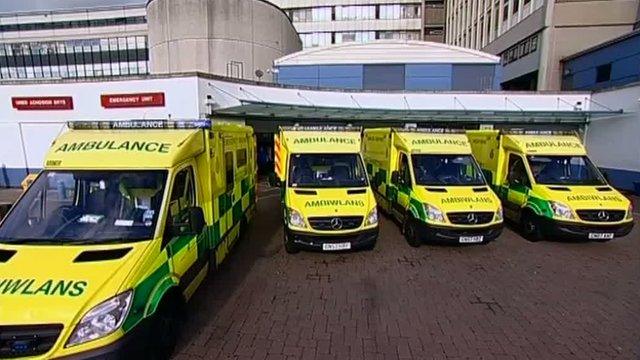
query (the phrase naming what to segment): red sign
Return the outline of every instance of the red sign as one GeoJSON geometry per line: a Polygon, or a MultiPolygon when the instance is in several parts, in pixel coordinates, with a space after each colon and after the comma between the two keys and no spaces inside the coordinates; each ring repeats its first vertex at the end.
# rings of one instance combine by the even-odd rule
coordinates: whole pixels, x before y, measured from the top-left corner
{"type": "Polygon", "coordinates": [[[123,94],[113,94],[101,95],[101,105],[105,108],[122,108],[145,107],[165,107],[165,95],[162,91],[156,93],[145,93],[123,94]]]}
{"type": "Polygon", "coordinates": [[[19,110],[73,110],[73,98],[68,96],[48,96],[46,97],[12,97],[12,105],[14,109],[19,110]]]}

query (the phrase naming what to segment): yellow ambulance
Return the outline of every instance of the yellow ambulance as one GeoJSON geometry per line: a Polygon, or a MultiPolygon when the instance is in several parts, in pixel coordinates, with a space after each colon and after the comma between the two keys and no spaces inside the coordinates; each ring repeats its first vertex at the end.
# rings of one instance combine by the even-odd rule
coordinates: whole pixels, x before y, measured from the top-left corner
{"type": "Polygon", "coordinates": [[[487,184],[481,170],[473,157],[464,131],[441,129],[417,128],[379,128],[364,130],[363,150],[366,165],[379,206],[402,224],[403,232],[409,245],[416,247],[427,241],[467,244],[490,242],[499,236],[503,227],[502,211],[499,200],[487,184]]]}
{"type": "Polygon", "coordinates": [[[480,130],[467,132],[474,154],[488,175],[495,190],[501,199],[505,210],[505,216],[519,224],[525,236],[534,242],[547,237],[556,237],[605,241],[628,234],[633,228],[633,214],[631,202],[607,183],[605,178],[587,156],[587,152],[577,134],[571,132],[514,130],[510,131],[480,130]]]}
{"type": "Polygon", "coordinates": [[[278,182],[281,187],[281,200],[283,208],[285,250],[290,253],[295,253],[302,249],[326,251],[336,251],[362,249],[369,250],[374,248],[378,234],[378,220],[375,200],[370,188],[360,152],[361,142],[361,129],[350,127],[292,126],[294,127],[281,127],[275,137],[275,169],[278,182]]]}
{"type": "Polygon", "coordinates": [[[164,358],[169,356],[175,343],[183,307],[209,271],[222,262],[254,212],[256,195],[256,164],[254,135],[250,127],[227,124],[212,125],[209,121],[150,121],[87,122],[68,123],[71,130],[58,137],[47,154],[44,169],[17,202],[0,225],[0,358],[164,358]]]}

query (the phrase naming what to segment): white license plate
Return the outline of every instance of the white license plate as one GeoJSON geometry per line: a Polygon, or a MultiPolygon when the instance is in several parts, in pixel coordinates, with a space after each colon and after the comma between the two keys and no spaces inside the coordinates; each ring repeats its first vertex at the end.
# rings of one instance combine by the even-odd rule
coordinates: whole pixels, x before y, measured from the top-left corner
{"type": "Polygon", "coordinates": [[[348,243],[327,243],[323,244],[323,250],[326,251],[333,251],[346,250],[350,250],[351,248],[351,243],[347,242],[348,243]]]}
{"type": "Polygon", "coordinates": [[[604,239],[606,240],[615,238],[613,233],[589,233],[589,239],[603,240],[604,239]]]}
{"type": "Polygon", "coordinates": [[[462,236],[459,238],[459,242],[462,243],[480,243],[482,242],[484,237],[482,236],[462,236]]]}

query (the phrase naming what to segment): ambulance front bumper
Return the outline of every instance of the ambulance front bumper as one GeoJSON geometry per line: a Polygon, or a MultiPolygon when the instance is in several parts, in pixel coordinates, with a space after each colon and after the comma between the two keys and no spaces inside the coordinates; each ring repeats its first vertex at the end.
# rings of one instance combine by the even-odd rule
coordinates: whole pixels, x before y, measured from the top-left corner
{"type": "Polygon", "coordinates": [[[600,225],[558,221],[546,218],[542,218],[542,230],[545,236],[573,240],[610,240],[612,235],[613,238],[623,237],[629,234],[633,230],[634,222],[630,221],[625,223],[612,225],[604,224],[600,225]]]}
{"type": "Polygon", "coordinates": [[[287,236],[295,245],[301,249],[308,250],[327,251],[325,245],[326,244],[350,244],[350,248],[344,250],[356,250],[372,248],[376,242],[378,237],[378,227],[371,229],[363,230],[347,234],[320,234],[305,232],[294,231],[286,228],[287,236]]]}
{"type": "Polygon", "coordinates": [[[429,224],[422,222],[418,222],[417,229],[417,234],[422,241],[440,242],[453,244],[454,243],[460,244],[487,243],[493,241],[502,233],[504,223],[500,223],[486,226],[469,228],[465,227],[441,226],[429,224]],[[481,241],[476,241],[481,238],[481,241]]]}

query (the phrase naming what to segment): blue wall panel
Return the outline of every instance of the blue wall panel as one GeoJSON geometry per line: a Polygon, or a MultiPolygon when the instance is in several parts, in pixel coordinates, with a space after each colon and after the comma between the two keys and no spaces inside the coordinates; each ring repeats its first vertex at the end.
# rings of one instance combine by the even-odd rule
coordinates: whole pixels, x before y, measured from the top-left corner
{"type": "Polygon", "coordinates": [[[363,65],[319,65],[319,71],[318,76],[321,78],[326,78],[349,77],[357,77],[362,78],[363,74],[363,65]]]}
{"type": "Polygon", "coordinates": [[[640,32],[628,38],[585,54],[564,63],[564,70],[568,75],[563,76],[564,90],[592,90],[622,85],[640,80],[640,32]],[[597,66],[611,64],[611,72],[609,81],[596,82],[597,66]],[[573,77],[572,81],[565,81],[573,77]]]}
{"type": "Polygon", "coordinates": [[[303,86],[318,87],[318,79],[316,78],[292,78],[284,79],[278,78],[278,83],[280,84],[296,86],[303,86]]]}
{"type": "Polygon", "coordinates": [[[446,77],[450,78],[452,73],[452,64],[407,64],[406,67],[405,74],[407,78],[418,77],[446,77]]]}
{"type": "Polygon", "coordinates": [[[332,78],[319,78],[319,86],[322,87],[344,89],[363,89],[363,81],[362,77],[336,77],[332,78]]]}
{"type": "Polygon", "coordinates": [[[318,66],[311,65],[309,66],[295,66],[279,67],[278,79],[299,78],[313,78],[318,79],[318,66]]]}
{"type": "Polygon", "coordinates": [[[452,82],[451,77],[407,77],[405,80],[405,86],[406,90],[424,90],[443,91],[447,91],[451,90],[452,82]]]}

